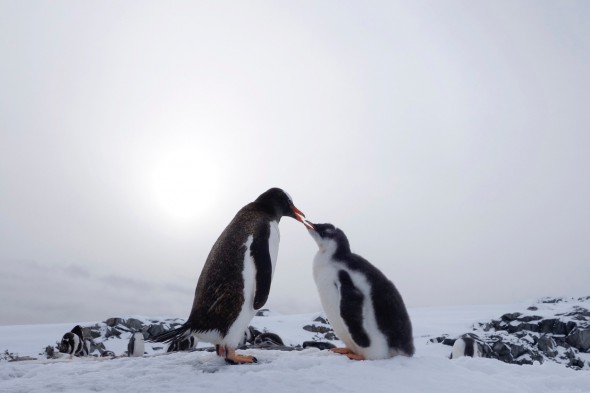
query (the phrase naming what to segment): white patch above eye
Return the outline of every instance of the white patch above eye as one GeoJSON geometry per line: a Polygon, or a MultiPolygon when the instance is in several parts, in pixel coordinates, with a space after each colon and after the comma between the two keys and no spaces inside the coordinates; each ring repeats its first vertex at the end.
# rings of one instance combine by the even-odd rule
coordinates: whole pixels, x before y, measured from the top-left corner
{"type": "Polygon", "coordinates": [[[293,204],[293,201],[291,197],[287,192],[283,190],[283,191],[287,197],[290,203],[293,204]]]}

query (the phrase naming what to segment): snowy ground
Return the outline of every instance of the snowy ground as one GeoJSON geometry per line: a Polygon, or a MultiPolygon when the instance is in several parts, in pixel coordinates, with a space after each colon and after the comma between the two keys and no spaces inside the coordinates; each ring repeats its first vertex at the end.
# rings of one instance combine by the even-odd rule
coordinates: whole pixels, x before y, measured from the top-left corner
{"type": "MultiPolygon", "coordinates": [[[[265,393],[314,391],[331,392],[466,392],[474,393],[523,392],[590,392],[590,372],[586,370],[576,371],[552,362],[530,366],[510,365],[493,359],[475,358],[448,359],[450,347],[428,342],[430,338],[445,333],[455,336],[469,331],[475,322],[496,318],[505,313],[523,310],[532,303],[523,304],[411,309],[416,349],[416,355],[412,358],[403,357],[376,361],[352,361],[343,356],[315,349],[289,352],[251,349],[243,352],[257,356],[259,363],[254,365],[229,366],[211,352],[187,352],[147,355],[142,358],[84,358],[45,360],[39,354],[46,346],[59,340],[74,324],[12,326],[0,326],[0,348],[20,355],[38,357],[36,361],[0,362],[0,392],[159,392],[235,391],[265,393]]],[[[279,334],[287,344],[294,345],[310,339],[314,334],[301,330],[302,325],[311,323],[319,314],[293,315],[275,315],[256,317],[251,325],[279,334]]],[[[127,340],[119,340],[117,348],[107,347],[119,354],[125,350],[127,340]]],[[[146,347],[147,353],[155,353],[151,350],[149,342],[146,347]]]]}

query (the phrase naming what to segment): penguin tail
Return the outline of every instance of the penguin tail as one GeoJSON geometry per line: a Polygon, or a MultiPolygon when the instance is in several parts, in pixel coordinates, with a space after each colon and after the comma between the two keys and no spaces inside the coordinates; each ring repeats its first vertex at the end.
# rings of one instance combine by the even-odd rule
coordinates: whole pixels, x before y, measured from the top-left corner
{"type": "Polygon", "coordinates": [[[156,342],[169,343],[174,341],[181,340],[186,337],[190,335],[192,328],[186,324],[184,324],[177,328],[168,331],[153,337],[145,341],[156,342]]]}

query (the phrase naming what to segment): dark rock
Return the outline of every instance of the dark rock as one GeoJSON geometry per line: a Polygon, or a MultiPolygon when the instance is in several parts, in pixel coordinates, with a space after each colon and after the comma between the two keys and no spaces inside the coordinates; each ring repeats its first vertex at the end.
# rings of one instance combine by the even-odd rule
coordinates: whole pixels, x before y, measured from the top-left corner
{"type": "Polygon", "coordinates": [[[116,357],[115,353],[113,351],[107,350],[105,351],[103,351],[100,356],[103,357],[116,357]]]}
{"type": "Polygon", "coordinates": [[[261,333],[255,338],[254,343],[256,345],[280,346],[284,346],[284,343],[282,339],[277,334],[273,333],[261,333]]]}
{"type": "Polygon", "coordinates": [[[269,310],[270,309],[261,309],[257,311],[255,315],[257,316],[264,317],[268,316],[269,310]]]}
{"type": "Polygon", "coordinates": [[[539,308],[535,306],[531,306],[527,308],[527,310],[532,311],[537,311],[538,309],[539,308]]]}
{"type": "Polygon", "coordinates": [[[513,321],[513,322],[503,327],[501,330],[505,330],[509,332],[510,333],[515,333],[523,331],[533,332],[537,332],[539,329],[538,324],[534,323],[527,322],[517,323],[519,321],[513,321]]]}
{"type": "Polygon", "coordinates": [[[568,332],[566,323],[563,322],[559,320],[557,320],[554,324],[552,333],[558,335],[566,335],[568,332]]]}
{"type": "Polygon", "coordinates": [[[508,363],[511,363],[513,360],[512,352],[510,347],[505,343],[500,340],[496,342],[491,346],[494,355],[495,354],[498,359],[508,363]]]}
{"type": "Polygon", "coordinates": [[[560,303],[564,301],[564,298],[544,298],[540,300],[541,303],[548,304],[553,304],[560,303]]]}
{"type": "Polygon", "coordinates": [[[325,350],[329,349],[336,348],[336,346],[330,343],[326,342],[309,341],[305,341],[302,345],[304,349],[307,348],[317,348],[321,350],[325,350]]]}
{"type": "Polygon", "coordinates": [[[552,337],[555,342],[557,346],[567,348],[571,347],[570,346],[566,341],[566,336],[560,336],[554,335],[552,337]]]}
{"type": "Polygon", "coordinates": [[[515,363],[521,365],[531,365],[533,364],[533,360],[531,356],[530,358],[530,354],[527,353],[528,356],[523,356],[517,359],[515,359],[515,363]]]}
{"type": "Polygon", "coordinates": [[[496,330],[503,330],[504,325],[505,326],[502,322],[503,321],[497,320],[492,320],[491,322],[491,326],[496,330]]]}
{"type": "Polygon", "coordinates": [[[523,315],[521,313],[517,312],[513,313],[508,313],[501,316],[501,319],[506,322],[510,322],[516,320],[519,316],[523,315]]]}
{"type": "Polygon", "coordinates": [[[106,325],[110,327],[114,327],[116,326],[124,323],[124,319],[116,317],[112,318],[109,318],[105,321],[106,325]]]}
{"type": "Polygon", "coordinates": [[[303,328],[304,330],[316,333],[321,333],[323,334],[331,331],[333,330],[329,327],[313,325],[305,325],[303,328]]]}
{"type": "Polygon", "coordinates": [[[94,339],[101,337],[101,333],[100,330],[89,329],[89,336],[85,336],[94,339]]]}
{"type": "Polygon", "coordinates": [[[590,318],[590,310],[587,309],[579,306],[575,306],[574,309],[574,311],[567,314],[565,315],[571,316],[575,316],[582,317],[582,319],[586,319],[583,317],[587,317],[590,318]]]}
{"type": "Polygon", "coordinates": [[[524,322],[528,322],[540,320],[543,318],[540,316],[532,315],[534,316],[523,316],[518,318],[518,321],[524,322]]]}
{"type": "Polygon", "coordinates": [[[255,345],[248,347],[251,348],[265,350],[269,350],[290,351],[300,351],[303,349],[299,346],[287,346],[275,345],[277,346],[271,345],[266,345],[262,344],[264,345],[255,345]]]}
{"type": "Polygon", "coordinates": [[[517,333],[514,335],[525,343],[529,345],[535,345],[538,341],[537,337],[525,331],[521,331],[517,333]]]}
{"type": "Polygon", "coordinates": [[[98,342],[90,341],[89,349],[89,353],[93,353],[93,352],[97,351],[100,353],[104,352],[106,349],[104,343],[100,342],[98,342]]]}
{"type": "Polygon", "coordinates": [[[87,338],[91,337],[91,332],[90,328],[86,327],[81,327],[82,333],[82,337],[87,338]]]}
{"type": "Polygon", "coordinates": [[[324,337],[325,339],[330,340],[338,340],[338,338],[333,332],[329,332],[324,335],[324,337]]]}
{"type": "Polygon", "coordinates": [[[554,325],[560,320],[556,319],[545,319],[541,321],[540,321],[538,325],[539,325],[539,332],[542,333],[553,333],[554,329],[554,325]]]}
{"type": "Polygon", "coordinates": [[[152,324],[147,327],[144,331],[145,334],[146,332],[149,338],[154,337],[155,337],[166,332],[167,331],[163,325],[159,324],[152,324]]]}
{"type": "Polygon", "coordinates": [[[573,347],[574,347],[581,351],[586,352],[590,349],[590,329],[585,329],[575,328],[566,338],[566,342],[573,347]]]}
{"type": "Polygon", "coordinates": [[[577,358],[570,359],[570,361],[568,365],[569,367],[577,369],[582,369],[584,366],[584,362],[582,359],[575,357],[577,358]]]}
{"type": "Polygon", "coordinates": [[[328,324],[328,321],[322,317],[320,316],[319,316],[313,320],[315,321],[313,322],[318,322],[324,324],[328,324]]]}
{"type": "Polygon", "coordinates": [[[48,346],[45,348],[45,352],[47,359],[49,359],[54,358],[56,354],[55,352],[55,348],[52,346],[48,346]]]}
{"type": "Polygon", "coordinates": [[[137,332],[142,330],[144,326],[143,322],[137,319],[133,318],[128,318],[130,319],[127,319],[124,325],[134,332],[137,332]]]}
{"type": "Polygon", "coordinates": [[[565,352],[565,355],[567,359],[572,359],[576,358],[576,356],[577,352],[574,349],[570,348],[569,350],[565,352]]]}
{"type": "Polygon", "coordinates": [[[566,335],[571,333],[577,326],[577,324],[576,323],[572,321],[568,321],[566,324],[566,335]]]}
{"type": "Polygon", "coordinates": [[[105,338],[115,337],[120,338],[121,333],[117,328],[113,327],[111,328],[107,328],[105,335],[105,338]]]}
{"type": "Polygon", "coordinates": [[[510,352],[513,358],[515,359],[527,353],[527,349],[523,346],[518,344],[509,344],[510,350],[510,352]]]}
{"type": "Polygon", "coordinates": [[[549,335],[546,334],[541,336],[538,340],[538,345],[537,343],[538,348],[541,352],[547,356],[552,358],[555,357],[558,353],[556,349],[557,345],[554,339],[549,335]]]}

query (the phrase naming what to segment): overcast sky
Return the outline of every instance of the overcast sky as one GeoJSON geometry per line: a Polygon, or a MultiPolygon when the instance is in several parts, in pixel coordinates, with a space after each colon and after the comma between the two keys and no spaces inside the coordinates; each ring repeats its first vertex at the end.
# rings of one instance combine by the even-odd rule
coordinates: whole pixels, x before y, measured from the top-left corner
{"type": "MultiPolygon", "coordinates": [[[[196,280],[213,243],[238,210],[271,186],[283,187],[312,222],[333,222],[347,234],[353,250],[381,269],[397,286],[409,307],[514,302],[547,295],[590,296],[590,1],[283,1],[269,2],[123,1],[0,1],[0,324],[91,321],[129,314],[189,316],[196,280]]],[[[301,223],[286,217],[282,220],[279,259],[267,306],[285,314],[320,311],[321,307],[311,272],[316,246],[301,223]]]]}

